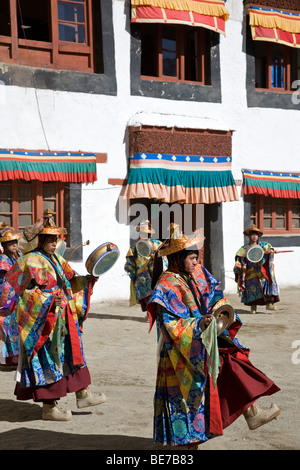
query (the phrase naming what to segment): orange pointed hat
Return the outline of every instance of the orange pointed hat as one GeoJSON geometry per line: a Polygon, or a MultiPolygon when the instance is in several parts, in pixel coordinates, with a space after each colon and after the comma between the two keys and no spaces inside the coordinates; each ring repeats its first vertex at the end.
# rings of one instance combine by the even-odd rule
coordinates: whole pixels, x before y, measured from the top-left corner
{"type": "Polygon", "coordinates": [[[58,235],[62,235],[67,233],[67,231],[65,228],[56,226],[54,220],[54,213],[49,209],[48,209],[44,211],[43,218],[43,227],[39,234],[58,235]]]}
{"type": "Polygon", "coordinates": [[[178,224],[173,223],[169,225],[170,233],[170,238],[161,245],[158,250],[158,256],[166,256],[179,251],[190,248],[196,245],[200,249],[203,245],[205,238],[201,233],[197,232],[192,233],[191,235],[187,236],[182,233],[178,224]]]}
{"type": "Polygon", "coordinates": [[[8,225],[8,223],[4,222],[0,225],[0,241],[1,243],[20,239],[22,235],[21,233],[16,233],[13,228],[8,225]]]}

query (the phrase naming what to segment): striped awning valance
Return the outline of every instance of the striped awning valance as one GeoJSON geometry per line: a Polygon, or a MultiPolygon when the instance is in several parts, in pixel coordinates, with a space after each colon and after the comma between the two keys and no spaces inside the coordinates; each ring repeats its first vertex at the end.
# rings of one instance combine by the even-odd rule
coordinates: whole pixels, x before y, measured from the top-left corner
{"type": "Polygon", "coordinates": [[[267,7],[261,7],[250,5],[249,10],[249,22],[253,40],[266,41],[284,44],[285,45],[298,48],[300,47],[300,11],[285,11],[278,9],[267,7]]]}
{"type": "Polygon", "coordinates": [[[163,202],[172,203],[176,202],[193,204],[196,203],[216,203],[228,201],[235,201],[239,199],[233,176],[231,170],[231,157],[220,157],[163,154],[159,153],[134,153],[130,159],[130,167],[128,176],[127,185],[124,192],[124,196],[129,199],[144,198],[159,200],[163,202]]]}
{"type": "Polygon", "coordinates": [[[89,183],[97,180],[96,165],[96,154],[92,153],[65,152],[31,151],[21,150],[0,150],[0,181],[20,179],[28,181],[34,180],[47,181],[55,181],[75,183],[89,183]]]}
{"type": "Polygon", "coordinates": [[[245,195],[255,194],[280,198],[300,198],[300,173],[290,172],[292,173],[284,172],[275,172],[243,169],[243,191],[245,195]]]}
{"type": "Polygon", "coordinates": [[[162,23],[185,24],[192,26],[198,26],[210,29],[225,35],[225,22],[229,19],[229,14],[225,6],[225,0],[131,0],[131,21],[139,23],[162,23]]]}

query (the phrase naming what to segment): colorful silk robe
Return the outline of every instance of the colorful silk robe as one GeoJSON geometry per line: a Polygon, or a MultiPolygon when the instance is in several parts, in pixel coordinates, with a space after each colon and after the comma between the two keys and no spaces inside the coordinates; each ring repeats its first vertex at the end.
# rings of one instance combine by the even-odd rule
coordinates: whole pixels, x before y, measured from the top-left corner
{"type": "MultiPolygon", "coordinates": [[[[279,291],[275,276],[274,265],[274,253],[264,255],[261,261],[257,263],[250,262],[246,257],[248,245],[244,245],[236,252],[234,271],[238,285],[238,288],[241,294],[241,302],[247,305],[264,305],[270,302],[279,302],[279,291]]],[[[275,250],[269,242],[259,242],[258,244],[262,247],[264,251],[275,250]]]]}
{"type": "MultiPolygon", "coordinates": [[[[198,265],[193,275],[193,285],[200,298],[200,291],[204,304],[200,312],[190,288],[179,274],[167,271],[162,274],[148,303],[148,312],[151,326],[156,318],[157,324],[158,342],[160,346],[156,388],[154,400],[154,442],[172,445],[182,445],[206,441],[212,437],[223,433],[221,414],[217,388],[212,387],[211,379],[207,373],[206,350],[202,340],[200,322],[204,314],[209,312],[215,303],[224,297],[218,282],[205,268],[198,265]]],[[[224,331],[221,335],[224,339],[239,346],[244,347],[236,340],[235,335],[242,324],[236,314],[236,320],[229,329],[224,331]]]]}
{"type": "MultiPolygon", "coordinates": [[[[131,281],[130,292],[130,306],[134,305],[140,301],[150,296],[152,292],[151,285],[152,279],[153,265],[153,261],[151,257],[143,257],[137,252],[136,245],[133,245],[128,251],[126,257],[126,262],[124,266],[124,270],[128,273],[131,281]]],[[[154,251],[159,247],[161,243],[159,240],[151,239],[153,245],[154,251]]]]}
{"type": "Polygon", "coordinates": [[[2,272],[3,276],[0,277],[0,364],[4,364],[8,363],[10,359],[14,358],[17,360],[19,352],[19,334],[17,321],[15,295],[14,290],[4,277],[5,272],[9,271],[15,261],[4,254],[0,254],[0,272],[2,272]]]}
{"type": "Polygon", "coordinates": [[[22,358],[20,373],[17,379],[20,383],[21,387],[42,386],[56,382],[86,365],[83,351],[82,336],[77,313],[81,312],[81,322],[86,318],[91,290],[91,282],[80,283],[83,290],[79,290],[78,285],[75,296],[73,292],[70,281],[74,280],[75,273],[68,263],[58,254],[48,257],[38,252],[33,251],[21,257],[5,276],[15,291],[17,302],[17,316],[20,334],[20,354],[22,358]],[[62,290],[63,300],[60,307],[55,307],[54,302],[55,295],[62,290]]]}

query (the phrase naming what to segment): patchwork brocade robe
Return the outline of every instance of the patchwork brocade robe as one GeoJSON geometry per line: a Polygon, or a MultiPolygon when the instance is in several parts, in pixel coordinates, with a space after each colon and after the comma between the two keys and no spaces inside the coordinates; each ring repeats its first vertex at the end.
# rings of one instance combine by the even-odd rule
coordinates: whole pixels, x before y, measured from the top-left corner
{"type": "MultiPolygon", "coordinates": [[[[191,290],[180,275],[170,271],[164,272],[158,281],[148,304],[148,311],[151,329],[154,319],[157,323],[158,345],[158,366],[156,386],[154,401],[154,442],[172,445],[182,445],[206,441],[212,437],[223,433],[221,412],[217,387],[213,386],[211,377],[207,374],[207,354],[201,335],[200,321],[205,313],[209,313],[214,304],[224,297],[218,281],[203,267],[198,265],[192,277],[194,288],[201,293],[204,304],[204,311],[199,310],[191,290]]],[[[237,315],[235,321],[228,330],[224,331],[221,335],[225,340],[242,347],[235,337],[241,323],[237,315]]]]}
{"type": "Polygon", "coordinates": [[[8,272],[6,278],[15,291],[17,306],[17,317],[20,335],[20,357],[17,380],[21,387],[43,386],[54,383],[65,377],[86,365],[83,351],[81,326],[88,313],[89,303],[93,283],[88,276],[76,276],[72,268],[60,255],[56,254],[49,257],[37,251],[33,251],[19,258],[8,272]],[[55,297],[61,290],[63,294],[63,299],[60,307],[55,307],[54,302],[55,297]],[[71,285],[75,279],[77,285],[74,293],[71,285]]]}
{"type": "MultiPolygon", "coordinates": [[[[14,290],[3,275],[0,279],[0,364],[6,364],[8,361],[13,359],[17,362],[19,351],[19,334],[17,320],[16,309],[15,294],[14,290]]],[[[3,274],[9,271],[15,261],[4,254],[0,254],[0,270],[3,274]]]]}
{"type": "MultiPolygon", "coordinates": [[[[241,295],[241,302],[247,305],[265,305],[270,302],[279,302],[279,291],[275,276],[274,261],[274,253],[269,254],[265,253],[261,261],[257,263],[250,262],[246,256],[249,245],[244,245],[237,251],[235,259],[234,272],[236,277],[236,281],[238,285],[238,289],[241,295]]],[[[275,250],[269,242],[260,242],[257,244],[262,247],[264,251],[275,250]]]]}

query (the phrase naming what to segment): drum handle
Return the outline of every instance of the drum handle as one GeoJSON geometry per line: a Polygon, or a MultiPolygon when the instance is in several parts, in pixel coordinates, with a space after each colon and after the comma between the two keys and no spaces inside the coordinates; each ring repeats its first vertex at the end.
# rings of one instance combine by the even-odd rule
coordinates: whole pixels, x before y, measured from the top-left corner
{"type": "Polygon", "coordinates": [[[71,253],[67,260],[68,263],[74,253],[77,249],[84,246],[89,245],[90,241],[88,239],[86,242],[76,247],[71,253]]]}

